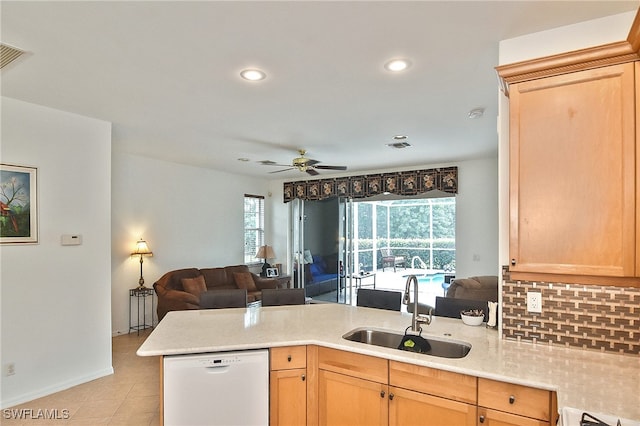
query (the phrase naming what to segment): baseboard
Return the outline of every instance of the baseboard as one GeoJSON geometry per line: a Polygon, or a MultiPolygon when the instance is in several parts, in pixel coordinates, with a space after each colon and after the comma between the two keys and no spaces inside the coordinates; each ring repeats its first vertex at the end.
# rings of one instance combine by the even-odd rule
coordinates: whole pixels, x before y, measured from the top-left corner
{"type": "MultiPolygon", "coordinates": [[[[71,387],[86,383],[93,380],[110,375],[114,373],[113,366],[93,373],[91,374],[75,378],[71,380],[31,392],[12,398],[5,400],[4,399],[0,401],[0,409],[3,409],[21,404],[71,388],[71,387]]],[[[32,407],[35,408],[50,408],[48,407],[32,407]]]]}

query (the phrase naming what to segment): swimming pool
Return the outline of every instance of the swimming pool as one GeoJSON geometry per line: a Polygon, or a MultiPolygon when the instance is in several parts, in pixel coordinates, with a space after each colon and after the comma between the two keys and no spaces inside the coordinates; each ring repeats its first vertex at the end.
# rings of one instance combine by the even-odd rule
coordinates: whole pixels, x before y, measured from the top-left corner
{"type": "Polygon", "coordinates": [[[419,284],[436,284],[440,286],[441,286],[444,281],[444,273],[438,273],[431,275],[417,276],[417,277],[419,284]]]}
{"type": "MultiPolygon", "coordinates": [[[[425,285],[432,284],[436,284],[441,286],[444,281],[444,273],[422,274],[417,273],[414,274],[417,278],[420,285],[427,284],[425,285]]],[[[409,275],[407,275],[402,277],[407,279],[409,275]]]]}

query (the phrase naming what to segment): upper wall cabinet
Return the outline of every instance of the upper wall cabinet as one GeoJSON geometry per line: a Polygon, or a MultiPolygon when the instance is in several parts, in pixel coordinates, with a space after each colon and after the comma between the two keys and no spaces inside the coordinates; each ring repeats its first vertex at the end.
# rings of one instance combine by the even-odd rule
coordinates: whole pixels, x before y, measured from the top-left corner
{"type": "Polygon", "coordinates": [[[640,42],[640,13],[636,18],[628,41],[523,63],[497,67],[510,101],[509,107],[510,223],[510,270],[514,279],[537,279],[547,281],[620,284],[638,286],[640,273],[640,203],[640,163],[639,158],[640,130],[640,70],[638,53],[640,42]]]}
{"type": "Polygon", "coordinates": [[[634,63],[628,63],[520,83],[511,87],[510,93],[510,254],[512,271],[608,276],[633,276],[635,272],[635,99],[634,63]]]}

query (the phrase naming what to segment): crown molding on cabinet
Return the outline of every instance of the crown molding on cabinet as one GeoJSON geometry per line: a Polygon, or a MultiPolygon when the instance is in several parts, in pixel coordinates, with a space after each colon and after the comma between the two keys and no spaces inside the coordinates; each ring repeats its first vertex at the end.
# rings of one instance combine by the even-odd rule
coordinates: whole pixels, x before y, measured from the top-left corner
{"type": "Polygon", "coordinates": [[[630,30],[627,40],[550,56],[499,66],[495,68],[497,72],[501,89],[508,97],[510,84],[557,75],[617,64],[636,61],[640,60],[640,9],[639,9],[630,30]]]}

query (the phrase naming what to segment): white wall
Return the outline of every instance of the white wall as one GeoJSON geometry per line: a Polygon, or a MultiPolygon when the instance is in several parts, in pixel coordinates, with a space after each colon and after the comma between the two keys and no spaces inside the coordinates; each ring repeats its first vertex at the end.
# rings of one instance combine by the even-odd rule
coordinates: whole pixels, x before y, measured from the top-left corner
{"type": "MultiPolygon", "coordinates": [[[[129,289],[137,287],[140,269],[139,258],[130,257],[138,238],[144,238],[154,253],[153,257],[145,258],[143,269],[146,286],[151,288],[154,282],[166,272],[180,268],[198,267],[199,268],[244,264],[243,199],[245,193],[268,197],[267,183],[264,179],[248,177],[127,154],[114,150],[112,162],[112,308],[112,326],[114,334],[129,332],[129,289]]],[[[265,221],[270,221],[267,210],[265,221]]]]}
{"type": "MultiPolygon", "coordinates": [[[[637,12],[633,11],[563,27],[527,35],[507,40],[501,41],[499,45],[499,61],[500,65],[508,64],[601,45],[626,40],[637,12]]],[[[500,189],[499,196],[500,200],[499,257],[501,264],[506,265],[509,260],[508,238],[509,228],[508,206],[509,174],[509,102],[503,93],[499,92],[499,160],[500,168],[499,181],[500,189]]]]}
{"type": "MultiPolygon", "coordinates": [[[[479,275],[495,275],[499,274],[498,249],[498,166],[497,157],[431,165],[425,164],[397,171],[457,166],[459,175],[459,191],[456,197],[456,275],[460,277],[479,275]]],[[[274,244],[277,254],[281,252],[279,247],[288,239],[286,233],[290,226],[288,204],[283,204],[283,182],[295,180],[293,179],[270,182],[270,190],[274,195],[269,201],[267,209],[271,211],[272,218],[268,230],[278,245],[274,244]]],[[[339,175],[342,176],[389,172],[397,170],[385,169],[339,175]]],[[[292,256],[289,246],[288,259],[292,256]]],[[[281,263],[287,263],[285,259],[281,259],[281,263]]]]}
{"type": "Polygon", "coordinates": [[[0,245],[1,357],[3,370],[0,406],[7,407],[112,373],[111,354],[110,296],[111,280],[110,249],[110,221],[111,127],[109,123],[2,97],[2,129],[1,162],[38,167],[39,245],[0,245]],[[81,246],[60,246],[61,234],[82,234],[83,242],[81,246]],[[16,375],[4,376],[6,363],[15,363],[16,375]]]}
{"type": "Polygon", "coordinates": [[[456,277],[464,277],[486,275],[498,275],[499,268],[498,257],[498,166],[497,157],[465,161],[454,165],[458,166],[459,191],[456,197],[456,277]]]}

